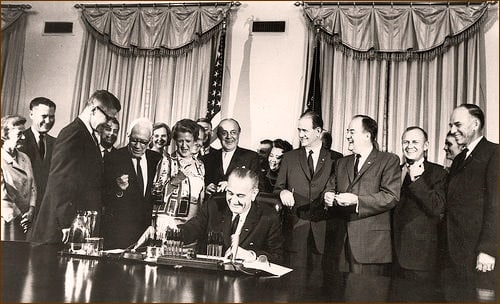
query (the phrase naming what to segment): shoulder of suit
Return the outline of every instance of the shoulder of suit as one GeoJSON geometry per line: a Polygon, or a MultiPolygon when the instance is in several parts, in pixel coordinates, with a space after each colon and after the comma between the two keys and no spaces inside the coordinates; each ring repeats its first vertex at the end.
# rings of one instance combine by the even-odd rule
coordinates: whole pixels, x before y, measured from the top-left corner
{"type": "Polygon", "coordinates": [[[262,215],[263,216],[273,218],[277,218],[279,214],[278,213],[270,204],[266,203],[260,202],[258,198],[251,204],[253,204],[252,207],[255,208],[256,208],[257,212],[261,213],[262,215]]]}
{"type": "Polygon", "coordinates": [[[155,151],[148,149],[146,151],[146,156],[152,157],[152,159],[161,159],[162,155],[159,153],[155,151]]]}
{"type": "Polygon", "coordinates": [[[445,174],[447,173],[443,166],[442,166],[439,164],[427,161],[424,162],[424,163],[426,167],[426,171],[429,168],[434,171],[441,172],[445,174]]]}
{"type": "Polygon", "coordinates": [[[238,146],[237,148],[236,148],[239,153],[245,154],[249,154],[254,155],[254,154],[258,156],[257,152],[244,148],[238,146]]]}

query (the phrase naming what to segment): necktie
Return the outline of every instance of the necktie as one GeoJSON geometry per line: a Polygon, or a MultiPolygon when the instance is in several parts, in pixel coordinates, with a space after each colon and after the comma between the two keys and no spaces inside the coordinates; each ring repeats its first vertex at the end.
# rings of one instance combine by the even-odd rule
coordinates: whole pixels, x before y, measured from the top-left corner
{"type": "Polygon", "coordinates": [[[313,152],[314,151],[310,150],[307,158],[307,162],[310,174],[312,177],[314,174],[314,165],[312,156],[313,152]]]}
{"type": "Polygon", "coordinates": [[[143,178],[142,169],[140,164],[141,158],[136,158],[136,167],[138,184],[141,194],[144,194],[144,182],[143,178]]]}
{"type": "Polygon", "coordinates": [[[45,141],[44,143],[45,134],[39,134],[39,151],[41,159],[43,160],[45,155],[45,141]]]}
{"type": "Polygon", "coordinates": [[[240,216],[241,215],[237,214],[232,221],[231,226],[231,235],[235,234],[235,233],[237,229],[238,224],[240,217],[240,216]]]}
{"type": "Polygon", "coordinates": [[[358,174],[358,172],[359,160],[361,156],[360,154],[356,154],[355,156],[356,160],[355,158],[354,169],[354,176],[355,178],[358,174]]]}

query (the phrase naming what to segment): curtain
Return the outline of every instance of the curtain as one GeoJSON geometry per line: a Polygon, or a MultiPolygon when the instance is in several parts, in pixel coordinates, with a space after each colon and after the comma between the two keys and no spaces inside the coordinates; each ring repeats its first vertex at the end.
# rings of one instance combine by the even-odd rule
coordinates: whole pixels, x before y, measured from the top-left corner
{"type": "Polygon", "coordinates": [[[84,8],[81,14],[87,29],[84,37],[73,101],[72,116],[76,117],[83,109],[89,96],[97,89],[106,89],[116,95],[122,103],[122,111],[117,115],[121,125],[117,144],[122,145],[126,143],[127,128],[132,120],[139,117],[147,117],[155,122],[164,122],[171,126],[177,121],[183,118],[195,119],[206,115],[211,62],[215,59],[218,39],[224,30],[228,8],[180,7],[149,8],[84,8]]]}
{"type": "Polygon", "coordinates": [[[345,137],[345,129],[355,114],[366,114],[378,121],[379,130],[377,140],[381,150],[388,151],[401,155],[401,135],[406,127],[416,125],[428,131],[430,144],[428,160],[444,164],[445,154],[442,148],[448,129],[449,117],[453,108],[462,103],[476,103],[486,112],[485,83],[484,33],[482,26],[487,14],[487,5],[471,6],[417,6],[379,7],[375,5],[367,7],[305,7],[305,14],[310,23],[309,48],[313,48],[316,40],[320,39],[322,67],[319,72],[322,86],[322,109],[325,128],[331,130],[333,135],[333,149],[349,154],[345,137]]]}
{"type": "Polygon", "coordinates": [[[2,8],[1,12],[2,18],[2,88],[1,93],[2,107],[2,115],[11,114],[17,114],[19,110],[22,77],[26,30],[26,13],[24,10],[17,8],[12,9],[2,8]]]}

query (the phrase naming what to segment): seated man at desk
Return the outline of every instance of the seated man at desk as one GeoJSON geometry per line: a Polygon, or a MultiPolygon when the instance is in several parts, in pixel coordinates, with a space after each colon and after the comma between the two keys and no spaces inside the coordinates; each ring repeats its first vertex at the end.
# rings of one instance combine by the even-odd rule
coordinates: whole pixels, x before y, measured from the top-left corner
{"type": "MultiPolygon", "coordinates": [[[[222,232],[224,241],[223,250],[227,258],[233,254],[232,242],[238,242],[235,258],[247,261],[255,260],[259,255],[265,255],[270,262],[280,263],[282,258],[283,239],[279,214],[270,206],[257,200],[259,178],[257,173],[249,169],[237,167],[229,175],[225,198],[221,196],[214,196],[203,204],[197,215],[184,224],[178,226],[182,233],[184,243],[188,244],[198,241],[198,248],[205,248],[207,241],[207,233],[212,232],[222,232]]],[[[158,222],[158,235],[163,235],[166,228],[177,228],[175,222],[158,222]]],[[[145,235],[154,236],[154,229],[150,226],[145,235]]]]}

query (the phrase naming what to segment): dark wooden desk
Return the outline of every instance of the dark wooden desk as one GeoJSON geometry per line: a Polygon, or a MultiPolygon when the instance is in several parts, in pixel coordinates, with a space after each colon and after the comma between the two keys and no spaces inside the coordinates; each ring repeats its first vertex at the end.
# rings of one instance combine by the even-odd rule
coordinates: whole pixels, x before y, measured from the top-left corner
{"type": "MultiPolygon", "coordinates": [[[[422,298],[422,293],[414,288],[422,288],[421,284],[413,286],[411,282],[402,281],[404,289],[394,291],[392,286],[398,286],[387,277],[351,275],[345,277],[341,274],[334,274],[324,277],[321,270],[311,272],[296,270],[280,278],[253,277],[241,274],[185,268],[177,269],[167,266],[152,266],[115,260],[88,260],[57,256],[58,247],[44,246],[31,247],[29,243],[19,242],[1,242],[2,267],[1,298],[2,302],[179,302],[328,302],[351,301],[388,301],[393,293],[409,299],[416,295],[422,298]]],[[[422,300],[431,301],[436,300],[428,295],[422,300]]]]}

